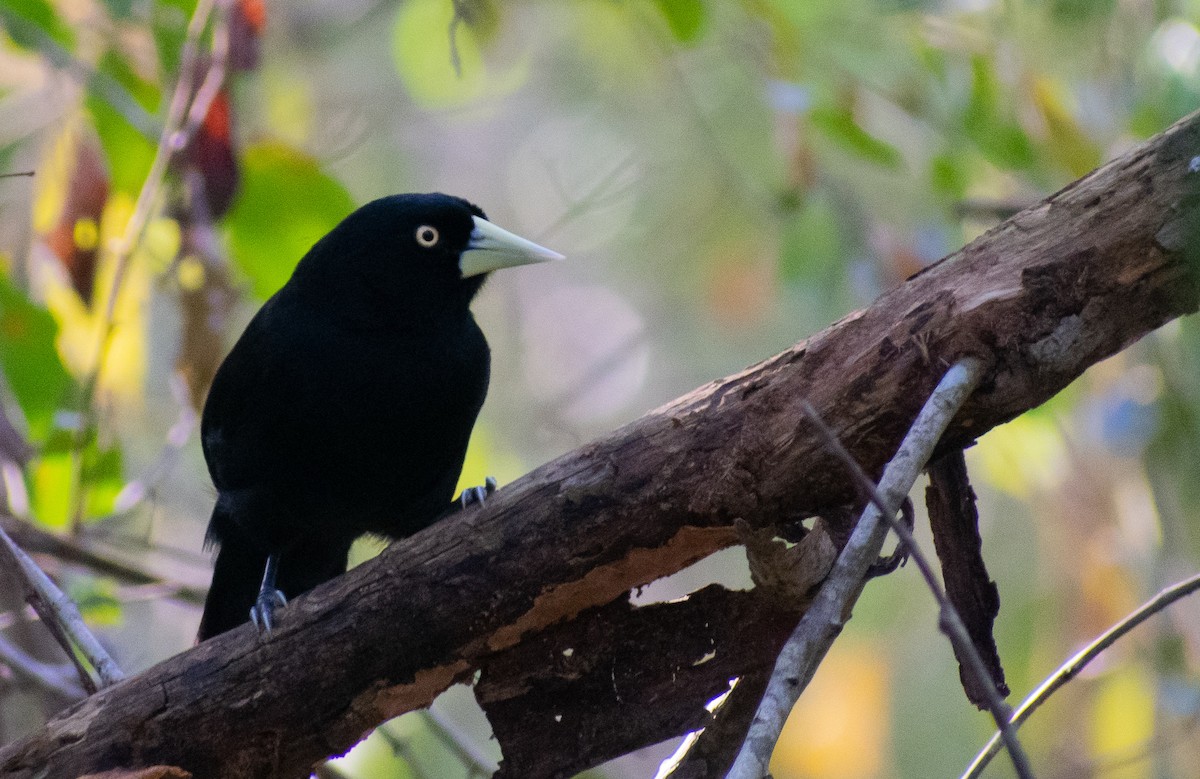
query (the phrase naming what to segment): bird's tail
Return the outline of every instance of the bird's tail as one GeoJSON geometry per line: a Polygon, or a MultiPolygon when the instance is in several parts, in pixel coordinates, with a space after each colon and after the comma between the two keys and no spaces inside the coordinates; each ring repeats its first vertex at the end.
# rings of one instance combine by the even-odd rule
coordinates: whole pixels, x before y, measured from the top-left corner
{"type": "Polygon", "coordinates": [[[197,636],[199,642],[227,631],[249,620],[249,614],[259,590],[268,554],[254,545],[230,538],[224,538],[216,558],[212,581],[207,597],[197,636]]]}

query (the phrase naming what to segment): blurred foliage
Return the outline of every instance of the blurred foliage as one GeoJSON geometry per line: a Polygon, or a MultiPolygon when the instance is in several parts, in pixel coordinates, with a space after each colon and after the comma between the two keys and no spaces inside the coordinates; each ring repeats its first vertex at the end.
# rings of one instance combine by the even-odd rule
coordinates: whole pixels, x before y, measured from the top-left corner
{"type": "MultiPolygon", "coordinates": [[[[475,307],[495,349],[493,388],[471,446],[461,483],[502,482],[714,377],[733,372],[825,326],[994,225],[1200,105],[1200,3],[1195,0],[693,0],[530,2],[487,0],[318,0],[302,3],[223,0],[188,44],[194,0],[0,0],[0,166],[35,178],[0,178],[0,408],[33,449],[0,452],[8,510],[45,526],[119,546],[125,559],[168,581],[204,586],[208,562],[200,544],[212,497],[194,435],[195,411],[216,360],[260,302],[283,283],[304,251],[357,203],[395,191],[447,190],[476,200],[495,221],[567,253],[570,263],[496,277],[475,307]],[[180,80],[198,90],[216,62],[224,77],[202,116],[182,116],[178,146],[159,142],[180,80]],[[138,199],[163,148],[171,157],[140,215],[138,199]]],[[[996,632],[1013,691],[1029,691],[1068,654],[1160,587],[1195,570],[1200,559],[1200,329],[1184,320],[1105,362],[1048,404],[989,434],[969,454],[981,501],[985,554],[1004,600],[996,632]]],[[[941,776],[960,770],[989,733],[987,717],[969,711],[927,593],[904,572],[868,588],[847,633],[798,708],[772,768],[777,777],[941,776]]],[[[1184,602],[1139,631],[1035,717],[1024,733],[1036,764],[1131,776],[1193,776],[1200,711],[1198,605],[1184,602]]],[[[195,605],[49,560],[131,671],[188,646],[197,615],[195,605]]],[[[420,718],[407,717],[337,765],[350,776],[452,775],[463,763],[420,718]]],[[[0,677],[0,733],[17,736],[39,724],[7,691],[28,689],[0,677]]],[[[437,704],[495,753],[468,695],[454,694],[437,704]]],[[[671,744],[596,771],[613,777],[650,775],[671,744]]],[[[725,555],[714,577],[745,577],[725,555]]],[[[369,540],[355,548],[358,561],[380,548],[369,540]]]]}
{"type": "Polygon", "coordinates": [[[255,296],[263,301],[280,288],[291,274],[295,263],[313,243],[334,227],[355,205],[343,186],[321,171],[316,161],[301,152],[272,141],[248,146],[241,157],[242,177],[240,190],[225,221],[231,255],[240,270],[247,276],[255,296]],[[304,193],[303,197],[287,201],[286,207],[281,207],[280,193],[304,193]],[[281,258],[292,258],[291,264],[281,258]]]}

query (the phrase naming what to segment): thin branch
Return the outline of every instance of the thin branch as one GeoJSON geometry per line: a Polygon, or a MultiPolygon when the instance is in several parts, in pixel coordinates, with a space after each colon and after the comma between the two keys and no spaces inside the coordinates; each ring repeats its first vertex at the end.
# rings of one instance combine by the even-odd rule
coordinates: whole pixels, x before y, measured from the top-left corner
{"type": "Polygon", "coordinates": [[[87,628],[75,604],[12,540],[6,533],[0,530],[0,548],[8,558],[10,570],[20,577],[26,593],[26,599],[38,614],[42,621],[55,636],[79,671],[84,687],[94,692],[96,686],[80,660],[80,654],[95,670],[100,680],[100,687],[106,687],[124,679],[124,674],[87,628]]]}
{"type": "Polygon", "coordinates": [[[949,369],[919,413],[894,456],[885,469],[879,487],[886,508],[882,510],[873,502],[868,505],[820,591],[780,653],[766,691],[742,748],[728,775],[731,779],[760,779],[767,776],[770,758],[789,713],[842,628],[849,612],[862,588],[865,574],[880,553],[888,527],[881,517],[894,515],[901,501],[906,497],[950,422],[976,386],[982,372],[982,362],[973,358],[965,358],[949,369]]]}
{"type": "Polygon", "coordinates": [[[67,677],[71,665],[58,666],[41,662],[4,637],[0,634],[0,663],[10,668],[14,673],[68,701],[76,701],[86,697],[88,693],[79,685],[67,677]]]}
{"type": "Polygon", "coordinates": [[[30,171],[26,171],[6,173],[0,174],[0,178],[29,177],[33,177],[35,174],[35,172],[31,170],[30,171]]]}
{"type": "Polygon", "coordinates": [[[178,80],[168,108],[167,116],[150,169],[140,191],[131,216],[121,237],[114,245],[115,270],[106,302],[101,339],[96,360],[89,378],[89,390],[93,390],[102,368],[103,358],[111,332],[116,302],[133,250],[140,241],[152,213],[152,209],[172,157],[186,146],[188,139],[181,131],[192,97],[198,52],[199,39],[207,25],[216,0],[199,0],[188,26],[182,52],[178,80]]]}
{"type": "Polygon", "coordinates": [[[174,470],[199,422],[198,414],[190,404],[187,384],[177,372],[170,380],[170,389],[180,409],[176,420],[169,429],[158,455],[141,477],[130,480],[122,488],[114,500],[113,511],[115,516],[126,514],[134,509],[149,497],[157,493],[158,488],[174,470]]]}
{"type": "MultiPolygon", "coordinates": [[[[1076,676],[1102,652],[1151,616],[1177,601],[1200,589],[1200,573],[1160,591],[1155,597],[1115,624],[1063,664],[1034,691],[1023,702],[1009,718],[1010,727],[1018,728],[1053,694],[1076,676]]],[[[996,733],[963,774],[961,779],[976,779],[999,750],[1000,735],[996,733]]]]}
{"type": "Polygon", "coordinates": [[[199,604],[204,602],[204,591],[170,579],[122,558],[115,549],[110,551],[79,537],[67,537],[48,532],[30,523],[0,512],[0,531],[7,533],[21,547],[37,553],[52,556],[66,562],[86,567],[93,572],[131,585],[158,587],[182,601],[199,604]]]}
{"type": "MultiPolygon", "coordinates": [[[[159,192],[172,159],[187,146],[203,119],[200,107],[206,112],[224,77],[224,61],[213,57],[199,92],[193,94],[199,54],[199,41],[207,26],[217,0],[199,0],[188,25],[182,52],[178,80],[169,105],[167,115],[151,166],[122,235],[112,246],[114,269],[100,325],[100,332],[93,363],[83,385],[81,408],[87,421],[81,424],[73,446],[75,478],[74,491],[73,525],[77,530],[84,514],[85,492],[82,476],[82,451],[94,412],[94,396],[102,373],[113,332],[116,306],[134,250],[141,241],[152,216],[159,192]]],[[[214,32],[213,53],[227,49],[227,36],[214,32]]]]}
{"type": "Polygon", "coordinates": [[[982,692],[987,706],[996,722],[1005,745],[1011,755],[1017,775],[1023,779],[1033,776],[1032,767],[1016,735],[1016,729],[1009,724],[1011,710],[998,689],[960,615],[941,586],[927,555],[919,548],[911,530],[905,523],[896,520],[894,511],[889,511],[882,495],[861,467],[811,405],[806,400],[802,406],[828,447],[846,466],[852,478],[878,509],[900,539],[900,547],[897,552],[906,551],[918,568],[939,605],[939,625],[954,647],[956,655],[964,660],[964,665],[976,681],[978,690],[982,692]]]}
{"type": "Polygon", "coordinates": [[[463,75],[461,59],[457,38],[457,32],[460,24],[465,20],[465,3],[461,0],[452,0],[454,13],[448,29],[448,38],[450,58],[453,69],[457,78],[462,79],[463,75]]]}

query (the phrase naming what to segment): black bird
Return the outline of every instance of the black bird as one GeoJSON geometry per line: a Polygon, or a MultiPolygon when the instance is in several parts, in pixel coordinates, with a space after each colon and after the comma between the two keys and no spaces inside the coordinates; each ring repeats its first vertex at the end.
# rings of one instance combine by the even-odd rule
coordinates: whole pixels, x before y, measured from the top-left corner
{"type": "Polygon", "coordinates": [[[217,372],[201,417],[203,451],[218,495],[206,539],[220,548],[198,635],[202,641],[252,619],[269,632],[275,606],[345,571],[351,542],[365,532],[398,539],[428,526],[453,507],[485,496],[485,488],[474,488],[452,503],[471,431],[485,397],[490,375],[490,351],[468,307],[491,270],[563,258],[558,254],[496,227],[471,202],[441,194],[407,194],[382,198],[359,208],[310,249],[285,285],[262,306],[217,372]]]}

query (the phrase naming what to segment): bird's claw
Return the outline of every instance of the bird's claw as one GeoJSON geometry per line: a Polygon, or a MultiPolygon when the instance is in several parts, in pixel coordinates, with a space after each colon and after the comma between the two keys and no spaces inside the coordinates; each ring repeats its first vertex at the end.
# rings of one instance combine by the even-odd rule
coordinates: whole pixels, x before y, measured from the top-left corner
{"type": "Polygon", "coordinates": [[[254,605],[250,610],[250,618],[259,630],[269,636],[271,635],[275,621],[274,617],[276,608],[287,606],[287,600],[282,591],[274,588],[261,590],[254,605]]]}
{"type": "Polygon", "coordinates": [[[488,497],[497,490],[497,480],[493,477],[487,476],[483,486],[477,486],[465,489],[461,494],[458,500],[460,508],[465,508],[476,503],[483,505],[488,497]]]}

